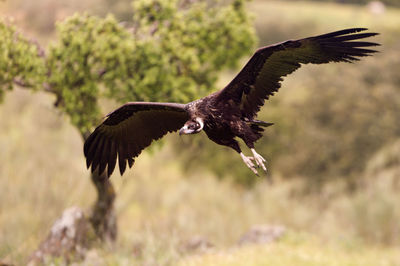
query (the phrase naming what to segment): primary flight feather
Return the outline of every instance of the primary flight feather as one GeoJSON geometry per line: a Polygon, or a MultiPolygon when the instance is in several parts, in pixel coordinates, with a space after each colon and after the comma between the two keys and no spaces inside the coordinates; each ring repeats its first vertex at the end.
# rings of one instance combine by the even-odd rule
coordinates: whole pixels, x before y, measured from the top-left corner
{"type": "Polygon", "coordinates": [[[280,88],[283,77],[293,72],[303,64],[320,64],[332,62],[353,62],[377,52],[370,48],[380,44],[358,40],[377,35],[377,33],[366,32],[366,28],[352,28],[312,37],[296,40],[291,40],[258,49],[239,73],[224,89],[200,99],[186,104],[172,103],[140,102],[131,102],[124,105],[109,114],[102,124],[98,126],[85,142],[84,151],[88,168],[93,172],[97,169],[100,174],[106,171],[107,177],[112,174],[118,161],[121,176],[125,171],[127,163],[132,168],[135,158],[154,140],[161,138],[169,132],[179,131],[179,134],[195,134],[203,130],[211,140],[218,144],[230,147],[239,153],[246,165],[257,175],[257,166],[266,171],[265,159],[255,151],[254,143],[262,137],[263,128],[273,124],[256,120],[257,114],[264,102],[280,88]],[[244,156],[235,137],[241,138],[252,153],[252,157],[244,156]]]}

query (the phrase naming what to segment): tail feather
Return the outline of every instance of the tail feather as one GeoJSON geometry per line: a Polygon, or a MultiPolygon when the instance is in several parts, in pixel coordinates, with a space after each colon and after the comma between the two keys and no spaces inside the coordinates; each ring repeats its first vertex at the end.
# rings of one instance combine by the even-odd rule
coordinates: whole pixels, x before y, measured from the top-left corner
{"type": "Polygon", "coordinates": [[[271,123],[258,120],[250,120],[249,122],[253,125],[261,126],[264,127],[268,127],[274,125],[274,123],[271,123]]]}

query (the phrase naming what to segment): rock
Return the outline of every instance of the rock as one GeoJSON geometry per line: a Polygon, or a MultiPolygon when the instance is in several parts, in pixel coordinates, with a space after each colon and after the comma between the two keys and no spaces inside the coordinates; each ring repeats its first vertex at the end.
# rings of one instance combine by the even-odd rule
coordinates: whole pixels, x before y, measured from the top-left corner
{"type": "Polygon", "coordinates": [[[367,7],[372,14],[377,15],[381,15],[385,13],[386,9],[385,4],[380,1],[372,1],[368,3],[367,7]]]}
{"type": "Polygon", "coordinates": [[[47,238],[42,242],[37,250],[30,257],[28,265],[40,265],[53,258],[62,258],[68,263],[72,261],[83,259],[86,253],[88,244],[88,234],[91,229],[91,225],[81,209],[77,207],[72,207],[65,210],[60,218],[53,225],[47,238]]]}
{"type": "Polygon", "coordinates": [[[182,248],[185,253],[187,252],[194,253],[204,253],[214,248],[214,245],[206,238],[202,236],[194,236],[188,240],[183,244],[182,248]]]}
{"type": "Polygon", "coordinates": [[[10,263],[0,260],[0,266],[14,266],[12,265],[14,264],[10,263]]]}
{"type": "Polygon", "coordinates": [[[238,242],[239,245],[254,244],[266,244],[277,241],[278,239],[282,237],[286,230],[284,226],[274,225],[256,225],[258,226],[253,226],[249,231],[242,236],[238,242]]]}
{"type": "Polygon", "coordinates": [[[81,261],[74,263],[70,264],[70,266],[100,266],[107,265],[107,263],[105,261],[95,249],[90,249],[92,250],[88,250],[83,261],[81,261]]]}

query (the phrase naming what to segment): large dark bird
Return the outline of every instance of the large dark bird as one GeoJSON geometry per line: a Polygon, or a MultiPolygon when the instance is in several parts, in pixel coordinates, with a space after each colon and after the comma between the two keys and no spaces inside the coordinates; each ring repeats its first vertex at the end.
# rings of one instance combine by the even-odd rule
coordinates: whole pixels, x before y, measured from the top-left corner
{"type": "Polygon", "coordinates": [[[352,28],[312,37],[296,40],[291,40],[258,49],[237,76],[223,89],[203,98],[186,104],[172,103],[140,102],[129,102],[109,114],[102,124],[98,126],[87,139],[84,145],[84,151],[87,161],[87,167],[102,173],[107,169],[107,176],[112,175],[118,156],[118,162],[121,176],[126,169],[126,164],[132,167],[134,160],[152,141],[160,138],[169,132],[179,131],[179,134],[194,134],[204,130],[209,138],[218,144],[230,147],[240,154],[245,164],[257,175],[257,166],[266,171],[264,158],[254,150],[254,143],[262,137],[263,128],[273,124],[256,120],[257,113],[266,100],[280,89],[282,78],[293,72],[303,64],[311,63],[318,64],[333,62],[348,62],[357,61],[361,57],[368,56],[377,51],[365,48],[380,44],[358,40],[376,35],[377,33],[361,32],[367,30],[363,28],[352,28]],[[235,137],[240,137],[251,151],[253,156],[249,158],[243,154],[235,137]]]}

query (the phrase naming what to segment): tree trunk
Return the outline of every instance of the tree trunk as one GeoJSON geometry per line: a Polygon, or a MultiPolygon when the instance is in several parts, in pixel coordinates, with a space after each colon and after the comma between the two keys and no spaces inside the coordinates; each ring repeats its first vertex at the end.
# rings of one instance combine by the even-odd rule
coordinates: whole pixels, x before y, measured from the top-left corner
{"type": "MultiPolygon", "coordinates": [[[[114,209],[114,201],[116,196],[115,191],[112,184],[109,180],[105,173],[100,174],[96,171],[91,174],[91,179],[97,191],[97,199],[93,207],[89,218],[92,225],[97,236],[103,241],[110,242],[114,242],[117,236],[117,226],[116,217],[114,209]]],[[[91,132],[83,132],[82,136],[85,141],[89,136],[91,132]]]]}
{"type": "Polygon", "coordinates": [[[90,217],[90,221],[94,229],[96,234],[102,241],[111,242],[115,241],[117,234],[117,228],[116,217],[114,209],[114,202],[116,195],[112,184],[109,180],[105,174],[100,175],[96,172],[91,175],[91,179],[95,186],[97,191],[97,199],[92,209],[92,212],[90,217]]]}

